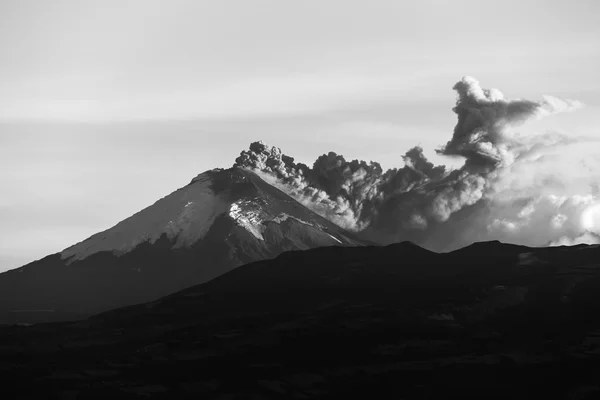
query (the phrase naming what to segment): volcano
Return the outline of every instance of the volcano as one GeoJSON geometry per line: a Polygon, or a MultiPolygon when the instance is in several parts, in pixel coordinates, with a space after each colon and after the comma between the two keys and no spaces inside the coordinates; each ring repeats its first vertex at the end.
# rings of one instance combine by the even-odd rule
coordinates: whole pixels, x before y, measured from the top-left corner
{"type": "Polygon", "coordinates": [[[193,285],[205,282],[246,263],[275,257],[285,251],[330,246],[361,246],[364,242],[308,209],[287,195],[262,180],[252,172],[235,167],[230,169],[214,169],[200,174],[187,185],[112,227],[66,249],[17,269],[0,274],[0,322],[12,323],[21,322],[26,323],[77,319],[118,307],[150,301],[193,285]]]}

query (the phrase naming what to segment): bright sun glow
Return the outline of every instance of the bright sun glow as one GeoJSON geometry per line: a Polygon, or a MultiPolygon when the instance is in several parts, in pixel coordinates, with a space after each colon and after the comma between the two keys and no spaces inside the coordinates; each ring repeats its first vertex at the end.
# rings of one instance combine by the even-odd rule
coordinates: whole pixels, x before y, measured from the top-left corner
{"type": "Polygon", "coordinates": [[[588,231],[596,233],[600,232],[600,202],[592,205],[585,209],[581,216],[581,220],[582,228],[588,231]]]}

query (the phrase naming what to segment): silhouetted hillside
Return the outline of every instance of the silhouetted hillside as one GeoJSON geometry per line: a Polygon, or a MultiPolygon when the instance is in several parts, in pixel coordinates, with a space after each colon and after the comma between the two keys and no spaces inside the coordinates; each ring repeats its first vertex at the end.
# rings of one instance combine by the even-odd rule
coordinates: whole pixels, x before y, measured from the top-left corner
{"type": "Polygon", "coordinates": [[[600,246],[533,248],[495,243],[479,243],[452,253],[436,254],[406,242],[384,247],[330,247],[284,253],[274,259],[250,263],[209,281],[150,303],[109,311],[80,322],[3,328],[0,332],[2,372],[7,387],[26,398],[107,398],[213,398],[217,399],[366,398],[443,399],[456,396],[472,399],[538,398],[597,399],[600,367],[600,246]]]}

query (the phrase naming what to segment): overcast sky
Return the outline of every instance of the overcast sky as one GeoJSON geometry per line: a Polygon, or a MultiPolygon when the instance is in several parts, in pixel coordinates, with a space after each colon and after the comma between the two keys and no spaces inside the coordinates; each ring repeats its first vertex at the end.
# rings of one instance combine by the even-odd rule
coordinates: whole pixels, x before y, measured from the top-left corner
{"type": "Polygon", "coordinates": [[[558,115],[544,121],[545,127],[581,134],[597,134],[600,129],[600,2],[595,0],[417,1],[298,1],[72,0],[0,0],[0,272],[61,250],[120,221],[189,182],[196,174],[215,167],[227,167],[251,141],[262,140],[307,163],[329,150],[354,158],[380,161],[384,167],[402,166],[400,155],[417,143],[434,162],[448,162],[433,153],[434,149],[450,139],[455,122],[453,85],[464,75],[475,76],[484,87],[498,87],[508,98],[521,97],[536,100],[545,94],[581,100],[587,107],[575,113],[558,115]]]}

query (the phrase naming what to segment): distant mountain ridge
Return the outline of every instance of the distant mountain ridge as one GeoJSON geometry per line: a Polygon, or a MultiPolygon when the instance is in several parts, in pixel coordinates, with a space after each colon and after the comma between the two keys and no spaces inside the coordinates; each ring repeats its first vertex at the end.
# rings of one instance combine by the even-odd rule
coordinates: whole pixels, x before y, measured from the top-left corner
{"type": "Polygon", "coordinates": [[[66,249],[20,268],[0,274],[0,322],[36,322],[79,318],[109,309],[152,300],[192,285],[204,282],[245,263],[274,257],[287,250],[300,250],[325,246],[361,246],[364,242],[308,209],[251,172],[240,168],[210,170],[197,176],[187,185],[112,227],[66,249]],[[33,312],[33,310],[53,310],[45,312],[33,312]]]}
{"type": "MultiPolygon", "coordinates": [[[[435,253],[408,241],[385,246],[365,246],[349,248],[324,247],[301,251],[288,251],[274,258],[250,263],[220,276],[208,282],[185,289],[148,304],[114,310],[92,317],[90,321],[97,320],[126,322],[143,315],[160,319],[161,310],[182,322],[189,318],[188,311],[175,305],[181,302],[191,305],[198,300],[198,307],[193,307],[201,314],[218,314],[219,309],[234,309],[236,314],[263,312],[280,309],[290,312],[294,306],[287,309],[282,304],[289,301],[303,307],[313,303],[311,297],[320,301],[369,297],[372,302],[387,301],[391,298],[408,300],[412,297],[433,305],[432,312],[439,306],[439,298],[445,290],[470,292],[469,297],[459,301],[465,306],[482,302],[491,289],[499,285],[529,288],[529,292],[559,298],[561,294],[589,289],[590,284],[600,286],[600,245],[561,246],[536,248],[503,243],[498,241],[478,242],[453,252],[435,253]],[[257,308],[252,303],[252,297],[272,297],[278,301],[257,308]],[[426,288],[440,291],[430,298],[418,292],[426,288]],[[549,282],[561,289],[553,293],[545,293],[545,287],[549,282]],[[206,298],[214,298],[215,302],[206,302],[206,298]],[[115,318],[120,314],[129,316],[115,318]]],[[[469,314],[469,306],[460,310],[456,303],[457,311],[469,314]]],[[[534,305],[536,295],[526,300],[534,305]]],[[[600,297],[593,303],[600,308],[600,297]]]]}

